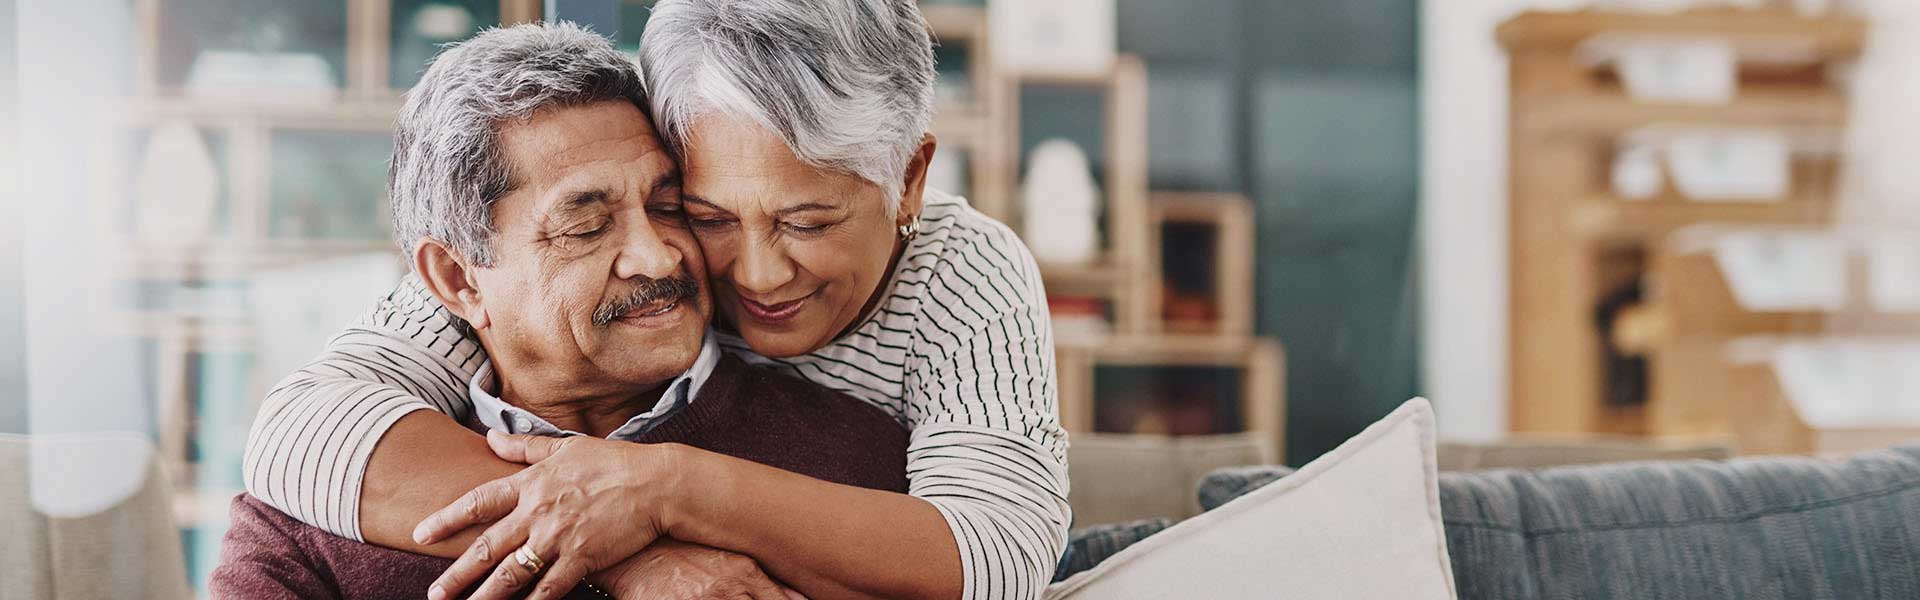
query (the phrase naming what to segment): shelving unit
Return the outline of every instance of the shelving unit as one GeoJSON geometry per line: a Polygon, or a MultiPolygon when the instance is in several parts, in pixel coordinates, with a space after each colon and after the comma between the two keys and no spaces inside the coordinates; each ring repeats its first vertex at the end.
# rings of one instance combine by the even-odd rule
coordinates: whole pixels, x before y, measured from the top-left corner
{"type": "MultiPolygon", "coordinates": [[[[172,0],[134,0],[131,62],[135,65],[130,97],[102,113],[110,119],[90,158],[98,176],[89,181],[88,198],[98,222],[93,239],[106,249],[99,269],[107,289],[164,286],[245,285],[254,274],[338,257],[396,252],[386,230],[344,233],[317,231],[288,235],[276,220],[275,158],[277,136],[357,136],[385,144],[405,91],[391,86],[394,0],[339,0],[345,15],[344,60],[332,91],[324,93],[235,88],[232,94],[197,93],[163,81],[162,70],[181,68],[163,61],[196,59],[165,51],[183,42],[168,37],[193,24],[166,21],[182,18],[168,6],[172,0]],[[209,216],[224,225],[206,237],[156,240],[142,237],[125,208],[143,133],[165,123],[182,123],[223,144],[219,204],[209,216]]],[[[261,373],[239,373],[240,381],[204,381],[207,366],[194,367],[214,355],[259,369],[256,359],[261,344],[252,316],[243,309],[198,310],[123,305],[125,294],[88,294],[97,326],[110,333],[147,339],[162,458],[180,493],[175,502],[177,519],[184,529],[217,528],[224,520],[224,499],[239,488],[238,474],[203,477],[202,461],[238,462],[234,456],[198,456],[216,443],[219,451],[239,451],[234,441],[244,439],[245,429],[225,431],[229,424],[204,422],[207,410],[252,417],[271,377],[261,373]],[[210,393],[245,406],[204,406],[210,393]]],[[[499,0],[500,25],[539,19],[541,0],[499,0]]],[[[370,159],[378,188],[369,193],[384,193],[384,152],[370,159]]],[[[384,198],[358,198],[379,212],[370,222],[385,224],[384,198]]],[[[485,6],[475,13],[491,14],[495,7],[485,6]]]]}
{"type": "MultiPolygon", "coordinates": [[[[1098,259],[1086,264],[1039,264],[1050,297],[1099,300],[1108,306],[1110,333],[1084,337],[1056,328],[1057,373],[1063,424],[1072,433],[1097,432],[1096,412],[1113,391],[1099,390],[1100,371],[1112,368],[1231,370],[1236,373],[1239,425],[1271,440],[1275,449],[1284,449],[1284,352],[1277,341],[1253,336],[1253,223],[1251,202],[1238,194],[1152,193],[1148,179],[1148,68],[1140,57],[1121,54],[1106,72],[1075,77],[1023,75],[980,63],[993,60],[981,42],[970,55],[970,76],[995,78],[999,81],[974,81],[975,97],[986,104],[976,112],[942,109],[939,134],[946,145],[955,134],[973,151],[976,187],[969,197],[974,206],[1021,232],[1021,90],[1030,85],[1098,92],[1101,102],[1104,147],[1088,150],[1101,157],[1104,243],[1098,259]],[[1218,317],[1209,324],[1165,322],[1165,269],[1197,267],[1163,263],[1161,228],[1169,224],[1200,224],[1210,228],[1214,241],[1208,266],[1215,284],[1210,296],[1218,317]],[[976,148],[974,141],[986,141],[991,147],[976,148]]],[[[939,38],[981,40],[986,33],[984,8],[951,6],[926,6],[926,13],[939,38]]]]}
{"type": "Polygon", "coordinates": [[[1676,231],[1702,223],[1816,226],[1830,223],[1838,153],[1832,149],[1847,123],[1847,92],[1827,74],[1860,54],[1868,28],[1862,20],[1844,15],[1805,17],[1783,9],[1714,9],[1662,15],[1593,11],[1524,13],[1500,26],[1497,37],[1510,55],[1510,409],[1512,428],[1519,432],[1721,435],[1729,425],[1702,426],[1680,409],[1682,395],[1710,403],[1725,401],[1726,388],[1699,386],[1698,372],[1673,360],[1702,350],[1683,350],[1663,334],[1686,330],[1713,316],[1694,312],[1653,314],[1634,307],[1604,318],[1605,309],[1641,287],[1664,299],[1703,290],[1698,276],[1675,280],[1668,239],[1676,231]],[[1633,131],[1660,126],[1757,128],[1786,133],[1793,146],[1791,193],[1777,201],[1697,202],[1670,190],[1646,200],[1621,199],[1608,191],[1606,169],[1616,142],[1633,131]],[[1616,39],[1708,39],[1729,41],[1739,59],[1737,96],[1725,105],[1640,101],[1625,93],[1619,74],[1581,59],[1582,46],[1601,37],[1616,39]],[[1623,389],[1633,378],[1609,375],[1608,366],[1649,354],[1651,346],[1665,347],[1645,364],[1645,389],[1623,389]],[[1613,320],[1611,331],[1596,320],[1613,320]]]}

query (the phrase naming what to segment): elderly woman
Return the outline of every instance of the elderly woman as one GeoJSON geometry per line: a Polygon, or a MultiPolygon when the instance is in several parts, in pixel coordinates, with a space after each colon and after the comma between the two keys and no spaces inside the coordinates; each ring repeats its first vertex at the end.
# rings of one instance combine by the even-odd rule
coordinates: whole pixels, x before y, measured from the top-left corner
{"type": "Polygon", "coordinates": [[[641,58],[656,128],[682,167],[684,216],[705,255],[723,347],[749,360],[819,383],[880,407],[910,431],[908,494],[852,489],[690,451],[580,437],[496,436],[489,446],[454,420],[473,411],[464,389],[485,357],[441,307],[410,280],[307,367],[275,387],[250,438],[246,464],[248,491],[294,517],[351,539],[459,559],[435,588],[438,596],[487,580],[476,597],[498,597],[550,574],[591,572],[631,557],[662,536],[749,556],[774,576],[810,597],[1038,598],[1060,554],[1069,520],[1064,433],[1057,423],[1051,334],[1037,267],[1010,230],[924,183],[936,142],[930,132],[934,70],[928,29],[913,0],[661,0],[648,21],[641,58]],[[507,560],[522,545],[539,560],[507,560]]]}

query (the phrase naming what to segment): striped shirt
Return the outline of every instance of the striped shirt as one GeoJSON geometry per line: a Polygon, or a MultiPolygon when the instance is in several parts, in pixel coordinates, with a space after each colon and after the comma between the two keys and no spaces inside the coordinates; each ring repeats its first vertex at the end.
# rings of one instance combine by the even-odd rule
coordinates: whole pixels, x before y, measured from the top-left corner
{"type": "MultiPolygon", "coordinates": [[[[806,356],[778,359],[757,356],[738,336],[718,335],[720,346],[750,362],[801,377],[877,406],[911,431],[907,466],[910,494],[930,502],[944,516],[960,549],[967,599],[1039,598],[1061,554],[1071,518],[1067,500],[1066,435],[1058,423],[1053,343],[1039,270],[1027,249],[1009,229],[972,209],[964,200],[928,189],[918,237],[908,245],[875,311],[849,334],[806,356]]],[[[269,391],[249,438],[244,467],[247,491],[291,516],[341,536],[359,540],[359,493],[368,458],[381,435],[407,412],[430,408],[464,421],[474,409],[466,385],[486,359],[478,341],[465,335],[416,278],[410,277],[384,301],[330,343],[320,356],[269,391]]]]}

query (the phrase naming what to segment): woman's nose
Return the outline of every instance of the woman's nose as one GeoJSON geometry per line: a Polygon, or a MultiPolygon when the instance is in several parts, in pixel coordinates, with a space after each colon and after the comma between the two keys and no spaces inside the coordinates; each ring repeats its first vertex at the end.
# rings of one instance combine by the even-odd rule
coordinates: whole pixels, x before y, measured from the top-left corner
{"type": "Polygon", "coordinates": [[[732,271],[732,281],[745,291],[760,294],[773,292],[788,283],[794,277],[794,268],[791,260],[782,249],[776,245],[754,240],[745,240],[743,246],[734,263],[732,271]]]}

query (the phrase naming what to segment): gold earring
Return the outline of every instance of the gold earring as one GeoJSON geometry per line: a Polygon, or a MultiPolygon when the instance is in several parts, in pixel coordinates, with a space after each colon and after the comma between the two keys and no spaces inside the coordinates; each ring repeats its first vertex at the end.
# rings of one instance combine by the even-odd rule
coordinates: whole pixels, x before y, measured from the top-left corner
{"type": "Polygon", "coordinates": [[[908,222],[898,227],[899,236],[904,240],[911,240],[918,236],[920,227],[917,215],[908,222]]]}

